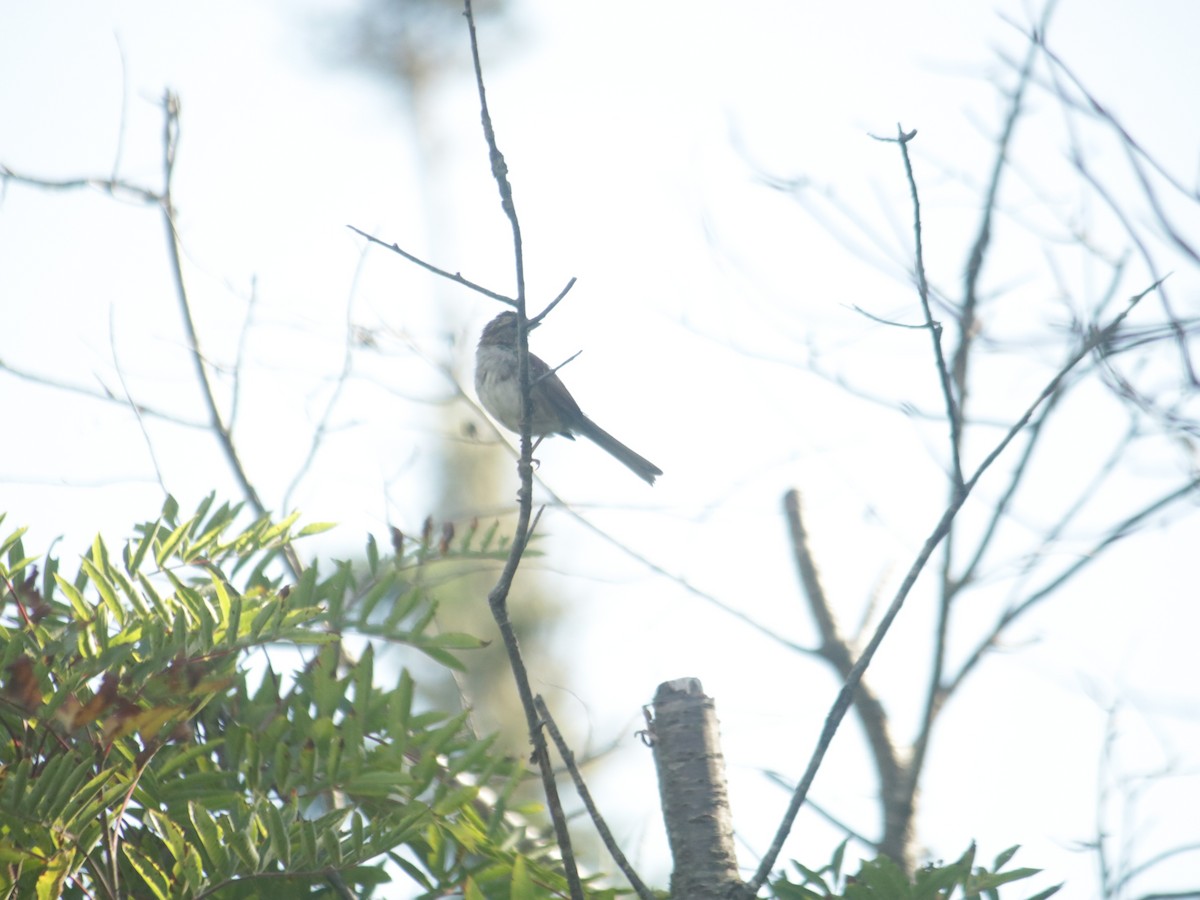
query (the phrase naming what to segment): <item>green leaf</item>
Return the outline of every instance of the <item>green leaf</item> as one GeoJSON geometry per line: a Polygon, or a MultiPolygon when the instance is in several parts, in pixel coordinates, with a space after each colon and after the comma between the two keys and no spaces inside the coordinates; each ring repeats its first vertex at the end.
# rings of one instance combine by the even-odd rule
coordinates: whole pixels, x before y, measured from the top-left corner
{"type": "Polygon", "coordinates": [[[845,894],[846,900],[866,900],[866,898],[888,898],[888,900],[908,900],[917,896],[910,881],[893,861],[886,857],[881,857],[876,860],[865,862],[860,870],[855,883],[847,887],[845,894]]]}
{"type": "MultiPolygon", "coordinates": [[[[9,556],[9,571],[12,573],[15,567],[13,566],[14,558],[19,559],[25,555],[21,547],[21,538],[28,531],[27,527],[21,527],[8,535],[0,544],[0,555],[7,553],[9,556]]],[[[0,516],[0,521],[2,521],[3,516],[0,516]]]]}
{"type": "Polygon", "coordinates": [[[186,536],[191,523],[190,521],[182,524],[175,528],[160,545],[155,555],[156,562],[160,569],[166,568],[167,562],[175,553],[186,536]]]}
{"type": "Polygon", "coordinates": [[[360,799],[372,797],[386,800],[401,789],[411,786],[413,779],[403,771],[366,771],[350,778],[342,786],[344,791],[351,796],[360,799]]]}
{"type": "Polygon", "coordinates": [[[133,575],[138,572],[143,561],[149,550],[158,536],[161,524],[161,518],[147,527],[134,552],[127,557],[125,568],[128,574],[133,575]]]}
{"type": "Polygon", "coordinates": [[[992,867],[993,871],[998,871],[1012,859],[1019,849],[1019,844],[1008,848],[1000,853],[994,860],[992,867]]]}
{"type": "Polygon", "coordinates": [[[518,855],[514,860],[511,885],[510,900],[537,900],[537,893],[533,882],[529,875],[526,862],[523,856],[518,855]]]}
{"type": "Polygon", "coordinates": [[[38,900],[57,900],[62,894],[67,878],[70,874],[75,853],[69,848],[56,853],[45,862],[45,867],[37,879],[36,886],[36,893],[38,900]]]}
{"type": "Polygon", "coordinates": [[[233,830],[229,835],[229,842],[247,872],[258,872],[260,868],[260,856],[253,843],[250,828],[233,830]]]}
{"type": "Polygon", "coordinates": [[[435,647],[418,645],[418,649],[426,655],[445,668],[455,671],[466,671],[464,663],[451,653],[440,648],[435,647]]]}
{"type": "Polygon", "coordinates": [[[431,647],[449,650],[472,650],[479,649],[489,646],[490,642],[462,632],[447,632],[423,637],[417,645],[424,650],[431,647]]]}
{"type": "Polygon", "coordinates": [[[1035,868],[1021,868],[1003,872],[990,873],[981,872],[971,877],[970,884],[971,888],[976,891],[993,890],[1005,884],[1037,875],[1043,870],[1035,868]]]}
{"type": "Polygon", "coordinates": [[[159,778],[164,778],[178,771],[183,771],[191,768],[198,761],[208,757],[225,743],[225,737],[211,738],[203,744],[195,744],[181,748],[175,753],[160,751],[159,760],[162,766],[155,771],[159,778]]]}
{"type": "Polygon", "coordinates": [[[287,599],[288,605],[293,608],[308,608],[314,606],[314,597],[317,575],[317,570],[315,566],[309,566],[301,575],[287,599]]]}
{"type": "Polygon", "coordinates": [[[300,529],[296,536],[298,538],[305,537],[318,534],[323,533],[337,527],[337,523],[331,522],[320,522],[309,524],[300,529]]]}
{"type": "Polygon", "coordinates": [[[84,623],[92,622],[94,616],[94,609],[84,598],[81,592],[75,585],[56,575],[56,583],[66,596],[80,621],[84,623]]]}
{"type": "Polygon", "coordinates": [[[380,558],[378,545],[375,536],[369,533],[366,548],[366,557],[368,570],[372,576],[375,576],[378,570],[380,558]]]}
{"type": "Polygon", "coordinates": [[[107,572],[85,557],[81,564],[86,569],[91,580],[114,621],[121,625],[126,617],[126,612],[124,607],[120,602],[107,575],[107,572]]]}
{"type": "MultiPolygon", "coordinates": [[[[127,842],[122,842],[121,850],[133,869],[141,876],[143,884],[158,900],[169,900],[171,893],[170,880],[165,872],[159,867],[155,861],[127,842]]],[[[131,895],[136,896],[141,895],[142,891],[131,891],[131,895]]],[[[125,890],[130,891],[130,887],[126,886],[125,890]]]]}
{"type": "Polygon", "coordinates": [[[473,802],[479,796],[479,787],[474,785],[464,785],[448,793],[434,804],[434,811],[436,815],[447,816],[456,813],[463,807],[473,802]]]}
{"type": "Polygon", "coordinates": [[[261,537],[261,541],[265,544],[269,543],[282,536],[286,535],[291,527],[299,518],[299,512],[295,512],[277,524],[267,529],[261,537]]]}
{"type": "Polygon", "coordinates": [[[850,838],[846,838],[839,844],[834,853],[829,866],[830,871],[834,879],[835,883],[840,881],[842,866],[844,862],[844,856],[850,838]]]}
{"type": "Polygon", "coordinates": [[[341,847],[337,832],[332,828],[322,828],[319,833],[320,841],[322,848],[330,863],[336,868],[342,867],[343,861],[341,847]]]}
{"type": "Polygon", "coordinates": [[[303,865],[315,867],[318,861],[316,831],[312,822],[307,820],[298,821],[300,841],[303,849],[303,855],[300,861],[303,865]]]}
{"type": "Polygon", "coordinates": [[[1058,892],[1064,885],[1064,883],[1060,883],[1030,897],[1029,900],[1045,900],[1058,892]]]}
{"type": "Polygon", "coordinates": [[[371,699],[374,695],[373,673],[374,669],[374,651],[372,646],[368,645],[355,666],[353,672],[355,701],[354,708],[358,715],[365,720],[369,717],[371,699]]]}
{"type": "Polygon", "coordinates": [[[193,801],[188,801],[189,817],[194,827],[213,870],[223,878],[231,872],[231,861],[224,847],[216,821],[206,809],[193,801]]]}
{"type": "Polygon", "coordinates": [[[267,832],[268,846],[271,856],[278,860],[286,868],[290,866],[291,860],[291,850],[287,827],[284,823],[280,810],[273,803],[267,803],[264,810],[263,819],[267,832]]]}

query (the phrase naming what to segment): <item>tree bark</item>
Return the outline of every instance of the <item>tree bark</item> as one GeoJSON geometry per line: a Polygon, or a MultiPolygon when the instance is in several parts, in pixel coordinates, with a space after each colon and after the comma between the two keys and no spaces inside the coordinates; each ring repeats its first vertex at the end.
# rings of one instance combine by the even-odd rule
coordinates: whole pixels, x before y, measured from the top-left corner
{"type": "Polygon", "coordinates": [[[705,695],[698,679],[684,678],[662,683],[656,691],[653,707],[654,715],[651,732],[664,818],[673,860],[670,895],[681,900],[724,900],[745,895],[745,887],[738,873],[726,779],[713,700],[705,695]]]}

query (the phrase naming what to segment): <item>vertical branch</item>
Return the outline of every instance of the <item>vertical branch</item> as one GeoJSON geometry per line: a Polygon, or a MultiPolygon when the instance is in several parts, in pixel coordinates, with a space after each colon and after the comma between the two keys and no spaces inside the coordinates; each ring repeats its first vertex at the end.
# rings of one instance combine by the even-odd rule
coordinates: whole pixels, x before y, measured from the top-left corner
{"type": "MultiPolygon", "coordinates": [[[[180,104],[177,96],[168,91],[164,94],[163,159],[164,184],[159,204],[166,233],[172,273],[189,348],[208,413],[210,426],[221,446],[227,461],[243,493],[258,517],[266,514],[266,509],[248,475],[234,445],[231,429],[225,422],[218,406],[205,363],[183,276],[181,255],[171,191],[176,152],[179,136],[179,118],[180,104]]],[[[294,563],[289,553],[289,563],[294,563]]]]}
{"type": "MultiPolygon", "coordinates": [[[[224,420],[215,396],[201,348],[184,279],[178,232],[175,226],[175,213],[172,196],[172,181],[178,143],[180,106],[178,97],[168,90],[163,97],[164,122],[163,127],[163,189],[158,201],[166,234],[171,269],[189,348],[209,418],[209,427],[216,437],[238,484],[257,517],[265,516],[267,511],[243,464],[233,441],[232,426],[224,420]]],[[[285,564],[297,578],[304,569],[291,544],[287,544],[281,549],[285,564]]]]}
{"type": "Polygon", "coordinates": [[[924,267],[921,217],[919,197],[907,145],[917,134],[916,130],[907,133],[898,125],[898,135],[893,141],[900,147],[912,198],[914,220],[915,278],[926,327],[930,333],[940,383],[950,428],[950,438],[955,492],[961,492],[963,485],[963,474],[961,460],[961,421],[950,376],[941,343],[943,329],[941,323],[933,319],[929,297],[929,290],[924,267]]]}
{"type": "MultiPolygon", "coordinates": [[[[969,253],[964,279],[964,294],[958,317],[958,337],[949,374],[951,381],[943,387],[957,397],[957,409],[949,409],[956,419],[950,426],[960,443],[965,428],[968,393],[968,372],[977,329],[980,277],[992,240],[992,222],[1016,127],[1024,107],[1024,97],[1038,53],[1037,42],[1031,42],[1014,89],[1002,132],[995,151],[992,170],[984,198],[983,215],[969,253]]],[[[935,634],[934,655],[924,700],[921,722],[907,769],[906,795],[908,807],[912,811],[935,720],[950,694],[945,679],[946,656],[952,606],[962,581],[953,575],[955,533],[952,529],[946,539],[935,634]]],[[[918,196],[905,144],[901,144],[915,206],[918,196]]],[[[1049,0],[1043,12],[1041,27],[1046,28],[1057,0],[1049,0]]],[[[958,456],[952,494],[964,489],[958,456]]],[[[1026,449],[1031,453],[1041,432],[1036,426],[1026,449]]],[[[1011,484],[1015,490],[1028,459],[1028,453],[1011,484]]],[[[1040,421],[1044,421],[1058,396],[1056,391],[1040,421]]],[[[993,520],[994,524],[1007,504],[1001,502],[993,520]]]]}
{"type": "Polygon", "coordinates": [[[522,237],[506,163],[497,143],[487,103],[476,29],[471,0],[465,0],[465,13],[468,24],[472,57],[480,105],[482,126],[489,153],[492,175],[497,184],[503,209],[512,229],[516,287],[518,377],[521,396],[521,451],[519,463],[518,522],[511,550],[498,580],[488,596],[489,606],[501,634],[514,676],[542,781],[572,900],[583,900],[584,895],[545,737],[517,637],[507,610],[507,602],[512,582],[531,533],[532,495],[532,461],[530,375],[522,237]]]}
{"type": "Polygon", "coordinates": [[[968,484],[948,507],[920,550],[869,642],[847,675],[827,716],[817,743],[769,848],[762,858],[753,878],[747,885],[751,893],[756,895],[765,883],[773,868],[833,739],[852,702],[854,694],[866,670],[899,612],[918,577],[936,548],[945,536],[958,512],[968,496],[973,485],[968,484]]]}
{"type": "MultiPolygon", "coordinates": [[[[966,404],[968,372],[968,366],[976,332],[979,281],[992,237],[992,220],[995,213],[1001,180],[1006,168],[1016,124],[1024,108],[1023,101],[1039,51],[1038,41],[1031,41],[1014,90],[1003,129],[997,144],[991,174],[984,197],[983,214],[970,251],[964,278],[964,296],[959,315],[959,335],[953,358],[952,371],[961,413],[966,404]]],[[[1057,0],[1049,0],[1043,12],[1041,30],[1045,30],[1057,0]]]]}
{"type": "Polygon", "coordinates": [[[691,900],[725,900],[746,894],[738,873],[725,770],[713,700],[705,695],[698,679],[688,678],[661,684],[656,691],[651,734],[664,820],[673,860],[671,896],[691,900]]]}
{"type": "MultiPolygon", "coordinates": [[[[861,681],[853,695],[853,704],[867,739],[878,776],[884,810],[883,837],[879,844],[880,851],[900,863],[904,863],[912,827],[912,797],[905,791],[908,780],[891,737],[886,710],[876,694],[861,681]]],[[[800,493],[793,489],[784,496],[784,510],[792,546],[792,554],[799,573],[803,591],[821,638],[817,654],[829,664],[844,682],[854,666],[851,646],[841,635],[815,565],[803,520],[800,493]]]]}
{"type": "MultiPolygon", "coordinates": [[[[917,283],[926,324],[931,334],[937,369],[949,421],[953,464],[953,477],[949,503],[961,505],[966,494],[961,458],[963,418],[960,404],[955,401],[955,383],[947,366],[941,345],[942,325],[932,319],[924,266],[919,195],[907,146],[916,131],[907,134],[899,129],[898,140],[913,203],[915,256],[917,283]]],[[[943,675],[953,592],[949,575],[952,563],[954,530],[947,525],[943,555],[942,584],[935,628],[934,650],[924,708],[921,738],[926,738],[928,727],[944,701],[943,675]]],[[[890,821],[899,811],[911,826],[916,789],[924,757],[924,741],[920,740],[905,774],[905,784],[899,787],[896,796],[884,796],[885,820],[890,821]]],[[[960,349],[969,338],[964,336],[960,343],[960,349]]]]}
{"type": "Polygon", "coordinates": [[[624,854],[596,805],[584,781],[573,754],[562,735],[542,697],[538,696],[535,701],[539,714],[565,765],[578,794],[589,814],[605,847],[621,872],[625,875],[634,891],[641,900],[655,900],[655,895],[643,882],[624,854]]]}

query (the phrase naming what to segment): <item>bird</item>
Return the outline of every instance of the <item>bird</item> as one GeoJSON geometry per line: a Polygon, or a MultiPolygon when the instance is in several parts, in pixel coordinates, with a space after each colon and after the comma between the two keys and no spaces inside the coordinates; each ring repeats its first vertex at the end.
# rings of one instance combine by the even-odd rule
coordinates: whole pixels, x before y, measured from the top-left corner
{"type": "MultiPolygon", "coordinates": [[[[583,413],[576,401],[557,375],[543,360],[530,353],[528,357],[532,409],[530,419],[531,434],[538,439],[555,434],[574,439],[577,434],[588,438],[628,468],[641,479],[652,485],[662,470],[609,434],[583,413]]],[[[475,385],[477,395],[484,408],[507,429],[520,434],[521,403],[518,372],[517,339],[517,314],[506,310],[490,321],[481,332],[476,354],[475,385]]],[[[537,327],[540,322],[530,322],[529,328],[537,327]]]]}

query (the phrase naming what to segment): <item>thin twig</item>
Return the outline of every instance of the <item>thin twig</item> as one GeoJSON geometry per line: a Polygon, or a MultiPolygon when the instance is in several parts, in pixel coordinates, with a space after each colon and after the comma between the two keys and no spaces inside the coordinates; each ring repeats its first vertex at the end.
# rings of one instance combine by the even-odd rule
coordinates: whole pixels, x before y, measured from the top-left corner
{"type": "MultiPolygon", "coordinates": [[[[855,829],[810,798],[806,801],[809,808],[820,817],[850,838],[873,852],[878,853],[880,849],[880,845],[855,829]]],[[[778,772],[767,770],[763,772],[767,779],[790,793],[795,789],[795,785],[778,772]]]]}
{"type": "Polygon", "coordinates": [[[188,341],[188,347],[203,395],[211,427],[220,444],[234,476],[255,513],[260,516],[266,515],[266,509],[248,475],[234,445],[232,435],[222,417],[208,374],[191,308],[191,304],[184,280],[178,233],[175,226],[175,215],[171,193],[174,167],[180,129],[179,99],[168,90],[163,97],[163,156],[162,160],[164,181],[159,203],[167,238],[170,263],[180,311],[188,341]]]}
{"type": "Polygon", "coordinates": [[[116,180],[119,172],[123,155],[128,112],[129,76],[125,51],[119,35],[114,32],[114,41],[117,50],[121,71],[121,103],[118,124],[117,138],[113,158],[112,179],[116,180]]]}
{"type": "MultiPolygon", "coordinates": [[[[1024,99],[1038,54],[1036,42],[1031,41],[1012,96],[1003,128],[995,149],[991,174],[984,196],[983,214],[970,251],[964,279],[964,297],[959,316],[959,334],[952,365],[953,378],[958,392],[960,415],[965,415],[966,400],[968,389],[968,367],[977,329],[977,316],[980,303],[979,282],[992,240],[992,222],[996,211],[1001,181],[1009,166],[1010,150],[1016,127],[1024,108],[1024,99]]],[[[1042,15],[1040,30],[1044,33],[1057,0],[1048,0],[1042,15]]]]}
{"type": "MultiPolygon", "coordinates": [[[[818,573],[803,519],[800,495],[794,488],[784,495],[784,512],[787,522],[792,554],[812,617],[816,623],[821,642],[818,655],[830,665],[841,679],[845,680],[852,670],[853,658],[850,646],[840,633],[818,573]]],[[[890,732],[886,710],[876,694],[864,682],[860,682],[853,696],[855,708],[867,738],[880,779],[881,796],[892,796],[898,788],[902,769],[890,732]]]]}
{"type": "Polygon", "coordinates": [[[559,293],[546,307],[542,312],[530,320],[530,327],[536,327],[567,295],[576,283],[576,277],[572,276],[564,287],[559,293]]]}
{"type": "Polygon", "coordinates": [[[916,129],[906,133],[898,124],[896,138],[882,139],[899,144],[912,199],[914,242],[915,250],[914,273],[926,327],[930,333],[940,383],[950,429],[951,452],[955,490],[963,490],[963,472],[961,459],[962,423],[951,377],[941,344],[942,324],[933,318],[930,300],[930,292],[924,265],[922,228],[919,196],[907,144],[917,135],[916,129]]]}
{"type": "MultiPolygon", "coordinates": [[[[259,297],[256,277],[251,280],[250,292],[246,304],[246,308],[239,334],[233,367],[228,426],[232,430],[236,427],[240,405],[242,379],[253,320],[254,311],[259,297]]],[[[288,505],[285,499],[283,508],[287,509],[288,505]]]]}
{"type": "Polygon", "coordinates": [[[110,306],[109,325],[110,349],[113,359],[114,368],[130,408],[134,415],[145,442],[160,487],[165,495],[170,493],[165,483],[162,471],[143,417],[140,412],[138,404],[134,402],[125,379],[117,356],[114,321],[114,309],[110,306]]]}
{"type": "Polygon", "coordinates": [[[655,895],[642,881],[620,848],[597,807],[584,781],[573,754],[566,742],[542,697],[538,695],[534,700],[543,723],[551,737],[571,777],[577,792],[584,804],[604,844],[618,867],[628,880],[635,893],[643,900],[654,900],[655,895]]]}
{"type": "Polygon", "coordinates": [[[502,294],[495,292],[465,278],[459,273],[453,273],[438,267],[404,250],[394,243],[388,243],[352,225],[345,226],[373,243],[380,245],[394,252],[413,263],[446,279],[475,291],[493,299],[511,306],[516,306],[518,302],[502,294]]]}
{"type": "Polygon", "coordinates": [[[1125,319],[1147,295],[1158,290],[1164,281],[1160,278],[1147,288],[1130,299],[1124,309],[1110,320],[1104,327],[1095,329],[1065,365],[1049,383],[1005,436],[980,464],[976,471],[967,483],[967,487],[973,487],[1018,434],[1022,431],[1041,405],[1053,395],[1070,372],[1097,347],[1103,345],[1117,333],[1125,319]]]}
{"type": "MultiPolygon", "coordinates": [[[[101,382],[102,390],[96,390],[80,385],[55,379],[39,374],[15,368],[0,360],[0,371],[6,372],[15,377],[36,384],[106,402],[127,406],[130,402],[127,396],[118,395],[101,382]]],[[[160,409],[138,403],[135,409],[140,415],[165,421],[187,428],[198,429],[208,429],[209,423],[184,419],[160,409]]]]}
{"type": "MultiPolygon", "coordinates": [[[[964,282],[964,298],[958,314],[958,339],[953,358],[952,369],[942,387],[950,398],[957,396],[957,406],[947,408],[956,420],[951,423],[952,439],[960,452],[969,393],[968,368],[976,341],[980,277],[991,242],[993,218],[1011,144],[1023,107],[1023,101],[1037,53],[1031,45],[1010,102],[1003,131],[994,154],[992,173],[985,196],[983,216],[969,254],[964,282]]],[[[923,770],[935,721],[949,695],[944,683],[952,609],[961,581],[953,576],[956,531],[951,530],[945,541],[941,571],[941,585],[935,627],[934,649],[921,715],[921,722],[908,763],[902,801],[911,811],[923,770]]],[[[962,490],[961,457],[956,455],[953,494],[962,490]]],[[[906,146],[901,145],[915,206],[917,196],[906,146]]],[[[1049,0],[1043,16],[1043,28],[1048,22],[1056,0],[1049,0]]],[[[1057,390],[1046,406],[1051,407],[1059,394],[1057,390]]],[[[1014,481],[1020,481],[1021,466],[1014,481]]],[[[943,362],[939,356],[939,371],[943,362]]]]}
{"type": "Polygon", "coordinates": [[[360,255],[351,282],[346,308],[342,368],[337,377],[334,388],[313,432],[305,459],[297,469],[283,496],[283,509],[289,508],[291,497],[310,468],[329,430],[329,424],[334,410],[349,379],[353,363],[353,338],[354,332],[353,311],[358,282],[365,263],[366,254],[365,250],[360,255]]]}
{"type": "MultiPolygon", "coordinates": [[[[191,303],[184,279],[179,235],[175,225],[175,213],[172,196],[173,175],[180,132],[180,106],[178,97],[168,90],[163,96],[163,187],[158,204],[166,233],[171,271],[191,357],[202,392],[212,431],[216,437],[234,477],[255,514],[260,517],[267,515],[267,510],[248,474],[234,443],[232,431],[222,416],[209,376],[192,313],[191,303]]],[[[299,577],[304,568],[290,543],[283,546],[283,559],[295,577],[299,577]]]]}
{"type": "Polygon", "coordinates": [[[0,164],[0,182],[12,181],[18,183],[49,190],[75,190],[89,188],[99,189],[113,196],[126,194],[138,201],[149,204],[160,204],[162,200],[161,196],[149,190],[122,179],[102,177],[63,179],[44,179],[20,174],[0,164]]]}
{"type": "MultiPolygon", "coordinates": [[[[959,574],[953,579],[952,586],[956,591],[973,581],[998,530],[1001,522],[1013,505],[1014,499],[1032,465],[1032,461],[1050,416],[1064,398],[1071,385],[1064,384],[1050,397],[1028,429],[1025,447],[1012,470],[1007,487],[992,510],[989,519],[970,559],[959,574]]],[[[1042,548],[1052,543],[1091,494],[1099,488],[1103,475],[1114,467],[1119,458],[1122,448],[1118,446],[1090,484],[1081,492],[1076,502],[1060,520],[1058,525],[1040,538],[1042,548]]],[[[1116,266],[1108,290],[1097,309],[1103,309],[1111,297],[1115,296],[1123,267],[1116,266]]]]}
{"type": "MultiPolygon", "coordinates": [[[[1060,71],[1083,96],[1086,102],[1086,111],[1106,124],[1114,131],[1126,153],[1147,199],[1172,243],[1192,261],[1200,261],[1200,255],[1174,228],[1166,219],[1139,159],[1150,166],[1172,187],[1192,201],[1200,199],[1200,193],[1186,187],[1141,147],[1120,122],[1085,88],[1077,75],[1060,57],[1047,46],[1042,35],[1025,35],[1037,45],[1052,63],[1051,76],[1058,99],[1065,107],[1080,107],[1068,94],[1058,77],[1060,71]]],[[[1137,234],[1127,216],[1107,190],[1103,188],[1086,167],[1072,124],[1068,118],[1067,123],[1074,147],[1072,161],[1078,170],[1098,192],[1120,221],[1125,231],[1135,243],[1152,272],[1157,275],[1158,271],[1144,243],[1137,234]]],[[[1192,384],[1198,383],[1189,346],[1181,330],[1177,335],[1177,345],[1192,384]]],[[[1170,321],[1175,322],[1179,318],[1173,311],[1169,295],[1160,291],[1160,300],[1170,321]]]]}
{"type": "Polygon", "coordinates": [[[929,326],[924,323],[905,323],[887,319],[874,314],[855,304],[852,304],[848,307],[855,312],[877,323],[891,327],[914,330],[923,330],[929,326]]]}
{"type": "Polygon", "coordinates": [[[979,663],[988,650],[994,646],[1000,635],[1012,622],[1049,596],[1084,568],[1096,561],[1107,547],[1128,535],[1151,516],[1162,512],[1179,501],[1186,499],[1200,491],[1200,478],[1194,478],[1123,519],[1094,545],[1079,555],[1076,561],[1023,601],[1004,612],[967,658],[950,684],[951,688],[956,687],[979,663]]]}

